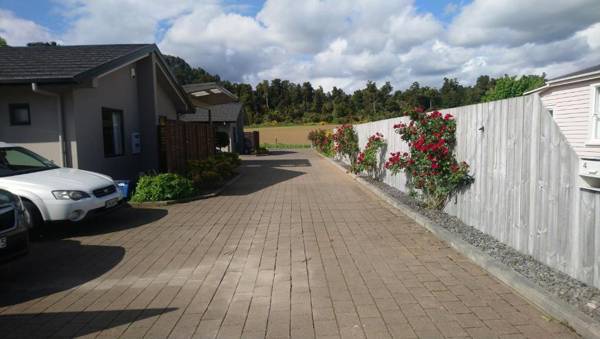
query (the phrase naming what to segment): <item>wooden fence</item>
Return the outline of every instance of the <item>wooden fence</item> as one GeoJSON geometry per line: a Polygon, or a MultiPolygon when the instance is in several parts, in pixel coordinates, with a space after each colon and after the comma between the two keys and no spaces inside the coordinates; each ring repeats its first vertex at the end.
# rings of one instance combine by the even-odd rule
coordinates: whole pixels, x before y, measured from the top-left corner
{"type": "Polygon", "coordinates": [[[181,173],[185,172],[188,161],[204,159],[213,153],[215,148],[213,137],[214,133],[209,133],[210,129],[208,124],[204,123],[176,121],[174,120],[163,120],[159,127],[160,166],[162,171],[177,173],[181,173]]]}
{"type": "MultiPolygon", "coordinates": [[[[523,253],[531,255],[540,261],[588,284],[600,287],[600,193],[582,189],[578,185],[578,157],[563,135],[553,119],[543,106],[538,96],[533,95],[492,102],[442,110],[455,116],[457,123],[457,159],[468,161],[475,181],[466,191],[457,195],[446,207],[446,212],[523,253]]],[[[381,131],[388,142],[386,153],[398,151],[408,151],[408,147],[394,131],[393,125],[402,121],[406,122],[408,118],[395,118],[355,126],[358,133],[361,150],[370,135],[381,131]]],[[[406,191],[404,174],[393,176],[385,171],[383,178],[385,183],[406,191]]]]}

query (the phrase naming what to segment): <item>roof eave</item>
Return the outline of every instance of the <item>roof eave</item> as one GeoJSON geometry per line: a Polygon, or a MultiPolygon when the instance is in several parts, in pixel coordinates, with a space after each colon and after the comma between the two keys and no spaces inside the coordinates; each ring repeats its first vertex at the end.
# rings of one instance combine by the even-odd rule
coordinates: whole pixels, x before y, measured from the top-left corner
{"type": "Polygon", "coordinates": [[[600,70],[596,70],[598,71],[594,71],[577,75],[562,77],[551,79],[546,82],[551,85],[552,85],[556,83],[560,83],[581,78],[593,77],[597,75],[600,76],[600,70]]]}
{"type": "Polygon", "coordinates": [[[75,84],[78,82],[74,78],[70,77],[66,78],[32,78],[10,79],[0,79],[0,84],[5,85],[27,85],[32,83],[49,84],[75,84]]]}

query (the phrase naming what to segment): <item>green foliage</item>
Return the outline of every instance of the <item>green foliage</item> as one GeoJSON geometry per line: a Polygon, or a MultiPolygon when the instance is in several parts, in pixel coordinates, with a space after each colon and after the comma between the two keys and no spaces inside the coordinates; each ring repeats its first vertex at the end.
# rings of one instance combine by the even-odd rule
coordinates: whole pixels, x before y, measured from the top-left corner
{"type": "Polygon", "coordinates": [[[235,174],[235,170],[242,164],[238,154],[234,153],[220,153],[216,155],[202,160],[193,160],[188,163],[188,175],[191,179],[196,187],[200,188],[207,187],[212,187],[220,184],[235,174]]]}
{"type": "Polygon", "coordinates": [[[359,150],[358,141],[358,135],[354,129],[352,125],[345,124],[337,128],[333,135],[333,139],[335,143],[334,148],[336,154],[342,157],[347,157],[350,162],[351,170],[354,171],[356,164],[358,154],[359,150]]]}
{"type": "Polygon", "coordinates": [[[394,175],[403,170],[406,176],[411,195],[423,201],[427,207],[434,209],[442,209],[449,198],[458,191],[464,188],[473,181],[473,177],[469,175],[469,165],[465,162],[458,163],[454,155],[456,123],[452,115],[448,114],[444,116],[438,111],[427,114],[421,109],[415,109],[410,112],[411,121],[408,125],[401,123],[394,126],[397,132],[403,140],[407,142],[410,148],[410,153],[393,152],[384,166],[394,175]]]}
{"type": "Polygon", "coordinates": [[[259,146],[253,153],[253,154],[258,155],[265,155],[269,154],[269,150],[266,148],[262,146],[259,146]]]}
{"type": "Polygon", "coordinates": [[[0,37],[0,47],[4,47],[8,46],[6,40],[4,38],[0,37]]]}
{"type": "Polygon", "coordinates": [[[312,131],[308,135],[308,139],[310,140],[313,147],[323,154],[329,157],[333,157],[335,155],[334,146],[333,133],[329,130],[321,129],[317,129],[312,131]]]}
{"type": "Polygon", "coordinates": [[[259,145],[263,148],[270,149],[295,149],[310,148],[310,145],[306,144],[285,144],[279,143],[275,144],[266,143],[259,145]]]}
{"type": "Polygon", "coordinates": [[[229,135],[225,132],[221,131],[217,131],[215,134],[215,146],[221,148],[229,146],[229,135]]]}
{"type": "Polygon", "coordinates": [[[491,101],[503,99],[520,96],[526,92],[535,89],[544,85],[545,81],[545,73],[541,76],[533,75],[525,75],[517,79],[517,76],[510,76],[506,75],[502,78],[496,79],[495,86],[488,90],[483,97],[484,101],[491,101]]]}
{"type": "Polygon", "coordinates": [[[132,199],[134,202],[157,201],[171,200],[180,199],[192,196],[195,192],[192,181],[179,175],[170,173],[166,173],[153,176],[149,175],[140,177],[136,186],[132,199]]]}
{"type": "Polygon", "coordinates": [[[214,76],[210,74],[200,67],[196,68],[192,68],[186,61],[181,58],[174,56],[167,55],[163,55],[165,61],[172,71],[179,82],[181,84],[199,83],[206,82],[220,82],[220,76],[214,76]]]}
{"type": "Polygon", "coordinates": [[[31,42],[27,43],[27,47],[41,47],[56,46],[60,46],[54,41],[49,41],[45,42],[43,41],[39,41],[37,42],[31,42]]]}
{"type": "Polygon", "coordinates": [[[377,132],[377,133],[369,137],[368,141],[365,147],[364,151],[360,152],[357,159],[357,164],[355,169],[355,173],[365,172],[373,178],[377,179],[379,172],[380,168],[379,167],[380,163],[379,159],[381,155],[381,151],[386,147],[386,143],[381,133],[377,132]]]}

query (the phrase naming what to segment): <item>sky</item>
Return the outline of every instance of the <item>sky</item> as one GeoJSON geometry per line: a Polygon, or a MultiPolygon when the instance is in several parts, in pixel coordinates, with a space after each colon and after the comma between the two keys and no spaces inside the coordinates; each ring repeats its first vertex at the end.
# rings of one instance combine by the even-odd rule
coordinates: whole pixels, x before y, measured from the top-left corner
{"type": "Polygon", "coordinates": [[[547,73],[550,78],[600,63],[600,0],[265,0],[0,0],[0,35],[13,47],[36,41],[55,41],[61,44],[156,43],[163,53],[180,56],[193,66],[202,68],[227,80],[248,82],[254,84],[264,79],[282,78],[295,82],[310,81],[328,91],[334,86],[350,91],[363,87],[368,80],[382,84],[388,80],[397,89],[403,89],[416,81],[429,86],[440,86],[444,77],[456,78],[462,83],[471,85],[480,74],[495,76],[547,73]]]}

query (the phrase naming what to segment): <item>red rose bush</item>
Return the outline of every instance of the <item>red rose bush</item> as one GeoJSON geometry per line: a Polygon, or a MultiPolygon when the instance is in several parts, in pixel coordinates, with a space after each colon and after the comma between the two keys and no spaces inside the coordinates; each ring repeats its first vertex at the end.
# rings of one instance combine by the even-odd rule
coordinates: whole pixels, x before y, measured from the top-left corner
{"type": "Polygon", "coordinates": [[[411,152],[402,152],[391,153],[389,158],[385,164],[385,168],[395,175],[403,170],[407,178],[407,185],[411,194],[424,202],[427,207],[435,209],[442,209],[449,198],[459,190],[467,186],[473,181],[473,177],[469,174],[469,165],[465,162],[458,162],[454,154],[455,142],[456,122],[451,114],[444,115],[437,111],[426,113],[421,109],[417,108],[408,114],[411,119],[409,124],[401,123],[394,126],[396,131],[409,146],[411,152]]]}
{"type": "Polygon", "coordinates": [[[379,161],[380,153],[386,145],[383,135],[378,132],[371,136],[370,136],[365,147],[363,151],[358,154],[356,167],[355,170],[356,173],[366,172],[369,175],[374,178],[378,178],[379,166],[379,161]]]}
{"type": "Polygon", "coordinates": [[[359,151],[358,140],[358,135],[354,129],[352,125],[344,124],[336,129],[334,134],[333,139],[335,143],[334,149],[337,155],[341,157],[347,157],[350,163],[351,169],[353,171],[355,170],[356,166],[357,159],[359,151]]]}

